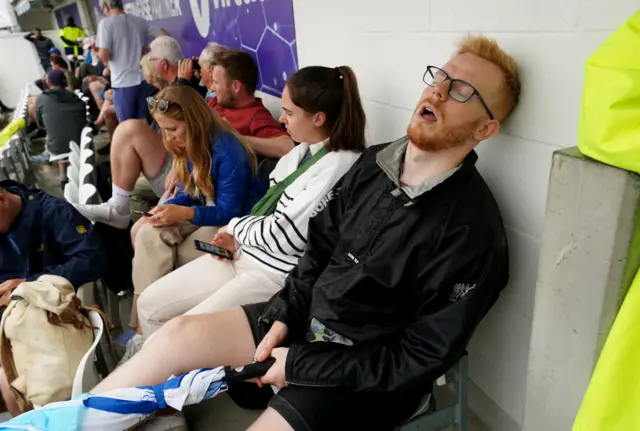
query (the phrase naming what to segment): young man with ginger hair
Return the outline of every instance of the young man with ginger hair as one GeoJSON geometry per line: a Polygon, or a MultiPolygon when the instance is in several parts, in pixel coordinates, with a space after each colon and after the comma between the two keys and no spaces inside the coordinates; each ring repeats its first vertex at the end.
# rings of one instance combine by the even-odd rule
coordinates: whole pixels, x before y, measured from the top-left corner
{"type": "Polygon", "coordinates": [[[118,388],[159,383],[171,375],[203,367],[238,366],[272,357],[277,360],[260,382],[282,388],[250,430],[394,429],[410,416],[436,380],[462,356],[475,329],[508,282],[508,253],[503,223],[494,197],[475,167],[477,144],[495,135],[518,101],[520,89],[516,62],[486,37],[469,37],[463,40],[453,58],[440,68],[429,66],[424,76],[426,87],[409,124],[407,136],[388,144],[371,147],[337,185],[326,208],[310,221],[306,252],[288,278],[284,288],[267,303],[249,305],[209,315],[177,317],[163,326],[136,356],[102,382],[92,393],[118,388]]]}

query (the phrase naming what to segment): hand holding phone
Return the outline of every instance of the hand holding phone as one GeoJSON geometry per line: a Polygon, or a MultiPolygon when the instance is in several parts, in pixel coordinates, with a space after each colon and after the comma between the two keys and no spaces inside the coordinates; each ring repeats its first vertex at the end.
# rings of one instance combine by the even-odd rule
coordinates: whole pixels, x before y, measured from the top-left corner
{"type": "Polygon", "coordinates": [[[234,260],[233,253],[223,248],[217,247],[211,244],[198,240],[194,240],[195,244],[197,250],[208,253],[221,258],[229,260],[234,260]]]}

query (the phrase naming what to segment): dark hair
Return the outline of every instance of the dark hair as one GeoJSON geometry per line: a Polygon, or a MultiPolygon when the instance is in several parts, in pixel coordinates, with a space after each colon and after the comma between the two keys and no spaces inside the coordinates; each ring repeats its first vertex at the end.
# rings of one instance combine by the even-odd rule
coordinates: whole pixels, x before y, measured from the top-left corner
{"type": "Polygon", "coordinates": [[[297,106],[310,113],[324,112],[326,119],[326,126],[330,135],[330,140],[327,146],[329,151],[348,150],[362,152],[365,148],[365,132],[366,118],[360,97],[356,78],[352,69],[347,66],[332,68],[317,66],[309,66],[301,69],[294,73],[287,82],[287,86],[292,102],[297,106]]]}
{"type": "Polygon", "coordinates": [[[56,65],[65,69],[68,69],[68,65],[64,59],[60,56],[56,56],[58,57],[51,58],[50,61],[54,63],[56,65]]]}
{"type": "Polygon", "coordinates": [[[217,53],[212,63],[212,67],[218,65],[224,68],[227,75],[231,80],[238,80],[243,84],[247,93],[252,94],[256,91],[259,78],[259,71],[256,63],[251,55],[241,50],[228,50],[217,53]]]}
{"type": "Polygon", "coordinates": [[[34,31],[41,32],[42,31],[41,28],[37,27],[36,28],[35,26],[34,31]]]}

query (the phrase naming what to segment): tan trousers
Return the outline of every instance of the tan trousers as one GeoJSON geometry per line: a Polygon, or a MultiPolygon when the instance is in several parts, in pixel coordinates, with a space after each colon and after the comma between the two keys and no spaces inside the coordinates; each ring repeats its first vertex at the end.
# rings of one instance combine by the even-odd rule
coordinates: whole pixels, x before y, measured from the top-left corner
{"type": "Polygon", "coordinates": [[[185,222],[175,225],[156,228],[147,223],[141,227],[135,239],[133,266],[133,281],[135,292],[140,295],[151,284],[180,267],[205,254],[195,248],[194,240],[199,240],[210,243],[217,231],[218,227],[199,227],[185,222]]]}
{"type": "Polygon", "coordinates": [[[136,237],[134,251],[132,278],[135,292],[129,326],[135,329],[138,325],[138,312],[137,304],[138,296],[150,285],[164,276],[204,254],[195,248],[194,240],[199,240],[210,243],[217,231],[218,227],[198,227],[186,222],[170,226],[157,228],[147,224],[142,226],[136,237]]]}
{"type": "Polygon", "coordinates": [[[208,255],[199,258],[169,274],[147,288],[140,296],[138,302],[138,315],[143,334],[149,336],[163,324],[172,318],[184,314],[201,314],[218,311],[245,304],[263,302],[268,300],[284,286],[286,275],[274,273],[261,264],[248,257],[242,256],[234,262],[219,261],[208,255]]]}

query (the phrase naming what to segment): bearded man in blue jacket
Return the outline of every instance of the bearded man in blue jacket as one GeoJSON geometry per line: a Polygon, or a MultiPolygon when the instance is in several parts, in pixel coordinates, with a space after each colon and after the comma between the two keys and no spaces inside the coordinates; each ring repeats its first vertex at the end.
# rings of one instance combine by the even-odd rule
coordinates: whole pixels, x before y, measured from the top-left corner
{"type": "Polygon", "coordinates": [[[35,280],[42,275],[57,275],[69,280],[76,289],[85,283],[97,280],[104,274],[107,264],[107,258],[100,239],[93,230],[91,223],[66,202],[37,189],[25,186],[13,181],[0,181],[0,295],[4,295],[12,291],[22,282],[35,280]]]}

